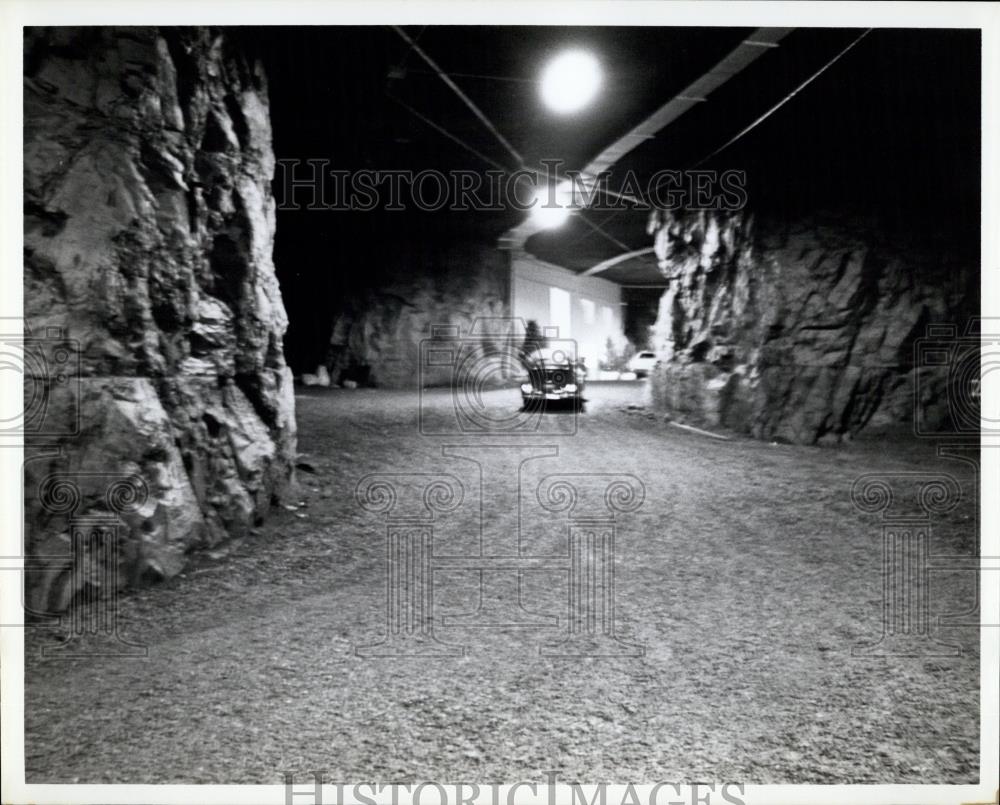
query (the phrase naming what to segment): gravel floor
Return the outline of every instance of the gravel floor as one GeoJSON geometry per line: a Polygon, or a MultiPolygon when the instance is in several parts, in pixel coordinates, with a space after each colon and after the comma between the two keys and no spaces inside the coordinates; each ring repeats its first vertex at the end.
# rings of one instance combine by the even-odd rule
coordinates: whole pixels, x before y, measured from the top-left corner
{"type": "MultiPolygon", "coordinates": [[[[950,627],[941,637],[964,648],[960,658],[855,659],[850,647],[877,639],[881,629],[881,546],[878,516],[856,512],[848,495],[853,480],[866,472],[949,472],[973,495],[972,474],[964,463],[937,459],[930,444],[865,442],[838,449],[774,445],[737,438],[724,442],[676,429],[627,404],[644,404],[644,383],[594,384],[574,435],[572,414],[545,414],[544,428],[565,432],[512,441],[557,446],[560,454],[522,466],[522,550],[527,554],[566,554],[565,520],[539,512],[532,490],[549,473],[630,473],[645,483],[645,503],[617,522],[616,616],[619,634],[646,649],[639,657],[546,657],[538,649],[559,642],[566,619],[566,573],[557,569],[524,574],[523,601],[532,612],[559,615],[561,627],[471,628],[445,620],[476,609],[476,574],[448,568],[433,575],[439,639],[468,647],[462,658],[358,657],[353,648],[376,641],[385,628],[385,525],[354,502],[355,484],[367,473],[455,473],[466,487],[466,501],[435,531],[436,554],[466,554],[479,540],[479,503],[491,534],[517,534],[518,506],[491,485],[480,500],[474,462],[442,455],[442,445],[475,443],[475,438],[420,436],[416,395],[402,392],[318,390],[299,395],[300,449],[314,472],[300,472],[302,508],[282,511],[257,533],[198,557],[181,577],[125,597],[119,612],[126,635],[149,646],[149,659],[42,660],[38,651],[56,640],[40,630],[26,630],[26,753],[28,782],[278,783],[283,771],[325,770],[333,780],[492,782],[538,779],[554,769],[562,782],[731,781],[749,783],[970,783],[978,780],[979,661],[976,629],[950,627]]],[[[934,522],[934,553],[971,552],[976,507],[965,503],[934,522]]],[[[931,614],[966,611],[975,601],[974,578],[961,572],[932,575],[931,614]]],[[[449,416],[450,398],[435,390],[423,402],[435,417],[449,416]]],[[[508,472],[500,449],[486,455],[483,473],[508,472]]],[[[489,393],[487,405],[508,408],[517,392],[489,393]]]]}

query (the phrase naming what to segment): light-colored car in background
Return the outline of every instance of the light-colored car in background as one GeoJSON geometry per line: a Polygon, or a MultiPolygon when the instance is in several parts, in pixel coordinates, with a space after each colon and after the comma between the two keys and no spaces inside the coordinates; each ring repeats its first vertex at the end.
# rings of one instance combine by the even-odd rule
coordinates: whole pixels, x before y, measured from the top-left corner
{"type": "Polygon", "coordinates": [[[628,367],[630,371],[634,372],[637,378],[647,377],[653,369],[660,362],[655,352],[649,351],[640,351],[629,360],[628,367]]]}

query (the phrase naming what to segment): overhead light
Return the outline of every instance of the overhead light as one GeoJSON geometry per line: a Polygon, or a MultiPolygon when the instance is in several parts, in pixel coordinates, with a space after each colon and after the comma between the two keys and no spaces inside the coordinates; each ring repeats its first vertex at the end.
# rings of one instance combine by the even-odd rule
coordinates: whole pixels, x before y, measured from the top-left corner
{"type": "Polygon", "coordinates": [[[568,114],[582,109],[593,99],[601,85],[602,77],[600,66],[596,58],[590,53],[580,50],[569,50],[555,57],[543,70],[541,81],[541,91],[542,99],[549,108],[560,114],[568,114]]]}
{"type": "Polygon", "coordinates": [[[531,218],[542,228],[554,228],[562,225],[570,217],[573,199],[572,187],[564,183],[557,187],[545,186],[540,187],[535,191],[534,201],[531,211],[531,218]]]}

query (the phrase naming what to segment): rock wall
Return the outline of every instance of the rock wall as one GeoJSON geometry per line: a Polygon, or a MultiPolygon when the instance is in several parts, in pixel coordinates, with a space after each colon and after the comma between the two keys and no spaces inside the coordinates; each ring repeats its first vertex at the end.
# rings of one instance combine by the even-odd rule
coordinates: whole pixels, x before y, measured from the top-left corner
{"type": "Polygon", "coordinates": [[[914,359],[914,345],[935,323],[957,324],[959,334],[978,310],[979,276],[974,244],[961,244],[943,237],[890,237],[867,222],[831,215],[817,216],[791,224],[777,224],[742,213],[677,213],[656,211],[649,223],[660,268],[670,285],[661,298],[653,341],[662,361],[651,382],[654,405],[676,417],[747,433],[759,438],[800,443],[835,442],[850,438],[864,429],[911,427],[915,413],[928,428],[952,428],[947,367],[927,367],[914,359]]]}
{"type": "Polygon", "coordinates": [[[433,385],[447,382],[451,376],[447,369],[427,367],[421,372],[420,344],[431,337],[431,328],[438,325],[455,325],[462,336],[468,335],[477,320],[499,319],[508,315],[509,273],[505,255],[493,247],[466,243],[429,250],[413,249],[426,255],[426,260],[416,264],[405,257],[390,258],[382,270],[382,280],[369,289],[340,300],[335,309],[327,368],[334,383],[346,380],[388,388],[416,388],[419,381],[433,385]]]}
{"type": "Polygon", "coordinates": [[[24,472],[28,550],[44,558],[45,573],[29,574],[30,598],[41,608],[58,609],[81,591],[67,564],[72,519],[120,508],[106,492],[113,479],[130,478],[140,487],[121,510],[117,557],[119,584],[173,575],[182,568],[186,552],[244,532],[260,521],[293,481],[295,426],[292,381],[281,350],[287,322],[271,259],[275,211],[270,186],[274,165],[265,78],[260,67],[249,62],[228,33],[204,28],[31,28],[25,31],[24,146],[25,224],[25,326],[50,362],[68,356],[69,372],[41,371],[25,385],[49,390],[28,439],[24,472]],[[45,485],[54,473],[63,473],[73,487],[70,504],[45,485]]]}

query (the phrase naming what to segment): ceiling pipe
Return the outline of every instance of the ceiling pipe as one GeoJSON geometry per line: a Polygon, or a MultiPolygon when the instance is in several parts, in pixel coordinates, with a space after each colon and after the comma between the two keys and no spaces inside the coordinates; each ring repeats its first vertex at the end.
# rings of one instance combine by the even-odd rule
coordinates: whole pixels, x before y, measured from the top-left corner
{"type": "Polygon", "coordinates": [[[503,136],[492,122],[478,107],[417,43],[399,26],[392,26],[401,38],[409,44],[412,50],[418,54],[441,79],[466,105],[473,113],[491,132],[513,157],[518,167],[522,166],[524,162],[520,154],[503,136]]]}

